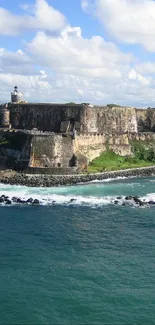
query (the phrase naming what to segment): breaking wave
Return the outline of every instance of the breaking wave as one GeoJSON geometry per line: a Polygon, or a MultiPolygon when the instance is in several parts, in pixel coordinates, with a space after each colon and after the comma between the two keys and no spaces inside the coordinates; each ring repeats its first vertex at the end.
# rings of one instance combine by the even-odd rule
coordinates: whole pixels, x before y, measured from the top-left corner
{"type": "Polygon", "coordinates": [[[10,201],[14,204],[18,204],[12,201],[13,196],[26,202],[30,198],[39,200],[40,205],[66,205],[79,206],[79,205],[92,207],[101,206],[112,204],[123,205],[124,201],[128,206],[136,206],[135,202],[131,199],[127,201],[125,197],[129,195],[133,196],[136,195],[144,202],[148,202],[150,201],[155,202],[154,184],[155,178],[141,179],[137,179],[118,178],[116,179],[110,179],[99,182],[98,181],[85,184],[84,185],[80,184],[77,186],[55,187],[48,188],[38,187],[14,186],[10,185],[0,184],[0,196],[3,195],[7,196],[10,201]]]}

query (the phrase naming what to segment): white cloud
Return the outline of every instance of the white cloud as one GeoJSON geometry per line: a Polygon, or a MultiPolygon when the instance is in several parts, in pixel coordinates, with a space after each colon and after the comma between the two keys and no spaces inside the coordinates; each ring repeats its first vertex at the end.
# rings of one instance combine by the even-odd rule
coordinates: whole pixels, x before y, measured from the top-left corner
{"type": "Polygon", "coordinates": [[[20,90],[25,93],[25,100],[31,101],[52,102],[86,102],[102,104],[114,102],[124,105],[151,106],[152,99],[155,98],[155,84],[152,79],[139,70],[139,66],[134,64],[135,58],[130,54],[124,54],[118,49],[116,45],[110,42],[106,42],[102,37],[96,36],[89,39],[82,37],[82,33],[79,27],[74,28],[68,25],[57,37],[49,36],[42,32],[36,34],[33,40],[26,45],[25,52],[22,48],[15,52],[11,52],[4,49],[0,49],[0,99],[5,102],[10,100],[10,93],[16,83],[20,90]],[[39,72],[35,67],[39,67],[39,72]],[[133,67],[131,69],[131,62],[133,67]]]}
{"type": "MultiPolygon", "coordinates": [[[[133,44],[140,44],[144,46],[148,51],[155,51],[155,38],[154,34],[155,28],[155,1],[151,0],[93,0],[94,6],[94,12],[110,33],[118,39],[126,43],[133,44]]],[[[82,0],[82,9],[88,12],[92,5],[92,0],[82,0]]]]}
{"type": "Polygon", "coordinates": [[[38,60],[39,64],[47,67],[53,68],[58,72],[81,75],[82,76],[103,78],[101,77],[113,78],[120,78],[124,72],[128,70],[128,65],[133,59],[132,55],[128,54],[123,54],[114,44],[110,42],[106,42],[102,37],[98,36],[93,36],[92,38],[88,39],[82,37],[80,28],[73,28],[69,26],[64,30],[59,37],[54,37],[47,35],[43,32],[39,32],[36,36],[27,46],[29,52],[38,60]]]}
{"type": "Polygon", "coordinates": [[[25,31],[34,30],[44,30],[50,32],[55,32],[61,30],[66,24],[66,20],[64,16],[58,11],[51,6],[44,0],[36,0],[36,2],[34,5],[33,10],[33,14],[29,15],[31,14],[16,15],[5,9],[1,7],[0,8],[0,34],[3,35],[9,35],[14,36],[20,34],[25,31]]]}
{"type": "MultiPolygon", "coordinates": [[[[102,36],[93,36],[89,38],[84,38],[80,27],[74,27],[67,25],[65,17],[56,11],[43,0],[38,0],[34,6],[24,6],[23,9],[29,13],[22,16],[17,16],[1,8],[0,11],[0,18],[3,10],[3,28],[0,21],[0,33],[5,33],[9,35],[16,35],[22,31],[33,29],[37,31],[36,35],[27,44],[23,42],[18,51],[10,51],[0,47],[0,100],[5,102],[10,100],[10,93],[16,83],[21,91],[25,93],[25,100],[31,101],[50,102],[87,102],[101,104],[114,102],[124,105],[151,106],[155,98],[155,83],[152,73],[155,69],[153,62],[142,63],[130,53],[123,53],[115,43],[106,41],[102,36]],[[48,33],[56,30],[60,33],[48,33]]],[[[94,0],[83,0],[83,8],[87,11],[87,1],[94,7],[94,0]]],[[[96,0],[96,4],[104,4],[101,0],[96,0]]],[[[104,0],[106,4],[111,3],[112,5],[112,0],[104,0]]],[[[113,0],[115,6],[119,0],[113,0]]],[[[123,4],[126,0],[121,0],[123,4]]]]}
{"type": "Polygon", "coordinates": [[[0,68],[1,72],[5,73],[24,74],[32,74],[32,70],[35,74],[35,69],[33,65],[34,63],[28,55],[26,54],[20,49],[15,52],[11,51],[7,51],[6,49],[2,48],[0,48],[0,68]]]}
{"type": "Polygon", "coordinates": [[[155,74],[155,62],[149,62],[148,60],[148,62],[137,64],[136,67],[137,71],[143,74],[151,74],[149,75],[155,74]]]}
{"type": "Polygon", "coordinates": [[[129,71],[128,78],[131,80],[135,80],[143,84],[144,85],[150,85],[150,81],[149,78],[147,78],[143,76],[134,69],[133,69],[129,71]]]}
{"type": "Polygon", "coordinates": [[[16,83],[19,87],[19,90],[24,93],[24,99],[28,101],[53,102],[87,102],[95,104],[118,103],[124,105],[128,105],[141,107],[150,106],[154,106],[155,94],[155,83],[153,80],[151,84],[146,84],[139,79],[135,78],[129,78],[128,75],[120,79],[110,78],[98,78],[77,76],[77,74],[47,72],[46,70],[42,70],[36,75],[23,75],[7,73],[0,73],[0,99],[4,102],[10,101],[10,93],[16,83]]]}

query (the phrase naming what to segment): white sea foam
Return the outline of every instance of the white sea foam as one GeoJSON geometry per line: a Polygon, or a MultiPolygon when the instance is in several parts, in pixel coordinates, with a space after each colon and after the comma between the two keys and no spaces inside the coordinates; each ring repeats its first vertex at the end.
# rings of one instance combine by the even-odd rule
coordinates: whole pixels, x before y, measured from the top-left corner
{"type": "Polygon", "coordinates": [[[73,195],[67,192],[69,188],[38,188],[34,187],[18,186],[12,186],[8,185],[0,184],[0,195],[7,195],[10,200],[13,197],[17,197],[21,199],[22,200],[26,200],[30,198],[39,200],[41,205],[45,205],[58,204],[66,205],[70,204],[73,205],[100,206],[109,204],[114,203],[115,199],[116,201],[116,196],[107,196],[101,197],[91,196],[93,195],[88,196],[78,195],[73,193],[73,195]]]}
{"type": "MultiPolygon", "coordinates": [[[[47,188],[37,187],[15,186],[0,184],[0,195],[7,195],[10,200],[14,197],[16,197],[26,201],[30,198],[34,199],[38,199],[41,205],[52,205],[54,204],[59,205],[92,206],[92,207],[108,205],[118,203],[116,204],[121,205],[125,202],[128,205],[135,206],[134,200],[126,200],[124,195],[119,196],[113,195],[106,195],[106,193],[102,195],[97,196],[94,190],[94,195],[92,194],[82,192],[84,188],[81,184],[81,187],[57,187],[47,188]]],[[[155,201],[155,193],[149,193],[140,197],[143,202],[155,201]]],[[[123,188],[122,191],[123,193],[123,188]]]]}
{"type": "Polygon", "coordinates": [[[81,183],[83,182],[77,184],[80,184],[78,185],[87,184],[100,183],[104,183],[115,182],[119,180],[123,180],[133,178],[135,178],[135,176],[131,176],[133,177],[118,177],[105,179],[101,180],[96,180],[98,179],[87,182],[81,183]]]}
{"type": "Polygon", "coordinates": [[[155,193],[150,193],[146,194],[147,195],[140,198],[146,202],[153,201],[155,202],[155,193]]]}

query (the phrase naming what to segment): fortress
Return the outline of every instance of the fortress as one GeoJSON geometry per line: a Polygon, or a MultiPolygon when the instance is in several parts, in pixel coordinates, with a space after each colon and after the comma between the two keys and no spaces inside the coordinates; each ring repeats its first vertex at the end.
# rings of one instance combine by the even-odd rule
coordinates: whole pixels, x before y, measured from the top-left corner
{"type": "Polygon", "coordinates": [[[65,173],[69,174],[86,169],[89,162],[98,156],[104,151],[109,148],[121,155],[132,155],[130,140],[135,139],[154,141],[155,123],[155,109],[139,109],[128,107],[96,106],[85,103],[81,104],[70,103],[66,104],[40,103],[28,103],[23,101],[22,97],[22,93],[18,93],[18,89],[16,86],[11,94],[11,102],[0,106],[0,129],[1,139],[7,136],[8,139],[15,137],[16,141],[20,138],[20,146],[7,148],[3,146],[0,149],[0,164],[4,166],[9,156],[13,156],[19,169],[28,171],[33,173],[52,173],[58,174],[65,173]]]}

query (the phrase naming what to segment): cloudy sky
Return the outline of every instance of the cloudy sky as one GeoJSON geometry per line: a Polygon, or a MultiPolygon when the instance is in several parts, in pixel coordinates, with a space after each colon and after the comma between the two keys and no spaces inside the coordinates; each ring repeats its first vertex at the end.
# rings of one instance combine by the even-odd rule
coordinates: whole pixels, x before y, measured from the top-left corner
{"type": "Polygon", "coordinates": [[[26,101],[57,102],[87,102],[99,104],[114,103],[133,106],[144,107],[150,106],[155,107],[155,0],[24,0],[0,0],[0,101],[5,102],[10,100],[10,92],[16,84],[23,93],[26,101]]]}

